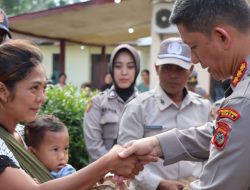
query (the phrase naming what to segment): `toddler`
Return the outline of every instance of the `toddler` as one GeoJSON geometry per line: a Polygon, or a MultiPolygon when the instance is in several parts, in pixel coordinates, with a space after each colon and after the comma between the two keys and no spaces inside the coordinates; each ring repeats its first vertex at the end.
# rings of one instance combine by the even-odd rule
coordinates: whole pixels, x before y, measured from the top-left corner
{"type": "Polygon", "coordinates": [[[25,129],[25,139],[28,146],[28,150],[32,153],[47,167],[51,174],[54,178],[59,178],[72,173],[76,171],[71,165],[67,164],[68,162],[69,137],[68,131],[66,127],[57,117],[50,115],[41,115],[36,118],[33,122],[26,124],[25,129]]]}

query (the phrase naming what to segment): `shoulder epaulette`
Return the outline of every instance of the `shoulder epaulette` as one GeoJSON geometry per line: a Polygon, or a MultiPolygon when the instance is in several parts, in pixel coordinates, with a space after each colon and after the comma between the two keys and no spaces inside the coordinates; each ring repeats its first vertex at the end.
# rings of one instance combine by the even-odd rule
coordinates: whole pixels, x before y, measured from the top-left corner
{"type": "Polygon", "coordinates": [[[205,99],[200,95],[191,91],[188,91],[189,94],[195,97],[203,99],[205,99]]]}
{"type": "Polygon", "coordinates": [[[149,91],[142,93],[137,96],[136,99],[140,102],[142,102],[153,96],[153,92],[149,91]]]}

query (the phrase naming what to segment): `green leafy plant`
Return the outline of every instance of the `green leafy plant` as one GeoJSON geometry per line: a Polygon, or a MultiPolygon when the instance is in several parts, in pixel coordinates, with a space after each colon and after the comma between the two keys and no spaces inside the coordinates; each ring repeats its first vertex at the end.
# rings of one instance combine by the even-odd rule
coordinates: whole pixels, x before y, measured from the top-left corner
{"type": "Polygon", "coordinates": [[[87,103],[88,103],[93,95],[97,94],[98,91],[89,91],[88,89],[79,91],[76,87],[68,83],[64,88],[57,86],[49,86],[46,90],[46,101],[44,105],[43,105],[39,114],[52,114],[56,116],[63,122],[64,122],[68,129],[70,138],[69,161],[69,163],[73,165],[77,170],[87,165],[89,162],[88,154],[85,147],[83,132],[83,118],[87,103]]]}

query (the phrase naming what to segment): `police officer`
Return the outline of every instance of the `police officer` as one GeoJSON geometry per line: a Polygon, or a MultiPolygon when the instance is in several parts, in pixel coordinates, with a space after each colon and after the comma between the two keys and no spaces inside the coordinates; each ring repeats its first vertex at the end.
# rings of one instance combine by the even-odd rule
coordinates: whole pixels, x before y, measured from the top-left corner
{"type": "Polygon", "coordinates": [[[2,44],[7,38],[7,37],[11,38],[11,35],[9,29],[8,18],[4,11],[1,8],[0,11],[0,44],[2,44]]]}
{"type": "Polygon", "coordinates": [[[139,55],[135,48],[131,46],[126,44],[122,44],[117,47],[112,51],[110,63],[110,71],[113,81],[113,86],[105,91],[101,93],[93,98],[86,113],[84,117],[84,136],[87,149],[92,161],[96,160],[108,152],[111,148],[117,141],[119,122],[124,106],[134,98],[138,93],[135,87],[136,79],[140,70],[140,62],[139,55]]]}
{"type": "MultiPolygon", "coordinates": [[[[188,45],[184,44],[180,38],[168,38],[161,43],[159,53],[156,62],[156,68],[159,78],[159,85],[154,89],[139,95],[133,100],[125,106],[125,110],[120,122],[120,128],[118,140],[118,144],[123,144],[131,140],[152,136],[174,128],[184,129],[193,126],[199,126],[207,122],[210,118],[211,104],[209,100],[203,98],[199,95],[187,90],[186,85],[189,76],[192,72],[193,66],[191,62],[191,51],[188,45]]],[[[198,178],[202,170],[202,162],[194,162],[182,161],[162,168],[163,162],[162,158],[157,162],[146,165],[144,169],[136,179],[136,189],[147,190],[166,189],[169,182],[164,179],[172,179],[176,180],[181,179],[186,179],[191,177],[198,178]]]]}
{"type": "Polygon", "coordinates": [[[218,112],[215,125],[207,124],[198,128],[194,128],[183,130],[174,129],[170,131],[156,136],[143,139],[127,144],[128,149],[119,154],[122,158],[134,153],[141,155],[152,154],[164,157],[165,164],[169,164],[181,160],[195,160],[199,161],[208,160],[199,179],[191,184],[190,190],[247,190],[250,186],[250,140],[249,136],[250,132],[250,116],[249,118],[250,107],[250,11],[248,3],[244,0],[222,0],[218,1],[214,0],[176,0],[174,8],[170,20],[174,24],[176,24],[183,40],[191,47],[193,63],[200,63],[202,67],[207,69],[216,80],[224,80],[233,76],[230,87],[225,94],[225,99],[218,112]]]}
{"type": "Polygon", "coordinates": [[[193,71],[191,75],[189,77],[187,82],[187,86],[188,90],[189,90],[198,94],[207,99],[210,99],[210,97],[208,93],[200,86],[199,87],[198,78],[198,73],[195,71],[193,71]]]}

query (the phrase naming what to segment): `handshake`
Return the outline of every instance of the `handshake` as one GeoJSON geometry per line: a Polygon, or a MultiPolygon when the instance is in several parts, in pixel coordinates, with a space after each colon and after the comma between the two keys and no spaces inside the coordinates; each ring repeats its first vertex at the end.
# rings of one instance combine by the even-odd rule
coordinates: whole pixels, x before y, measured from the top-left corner
{"type": "Polygon", "coordinates": [[[124,179],[134,179],[136,175],[138,175],[140,171],[142,171],[144,167],[144,165],[150,162],[156,162],[158,159],[158,157],[162,157],[162,152],[161,147],[157,138],[155,137],[147,137],[149,138],[145,138],[138,140],[131,141],[126,144],[122,146],[118,145],[115,145],[105,156],[104,154],[105,159],[109,159],[109,163],[111,163],[109,172],[115,174],[116,180],[117,178],[118,183],[124,179]]]}
{"type": "MultiPolygon", "coordinates": [[[[109,173],[104,177],[102,182],[97,184],[92,190],[104,190],[109,189],[124,190],[128,190],[129,182],[128,180],[133,179],[139,174],[139,172],[143,170],[145,164],[152,162],[156,162],[159,157],[163,157],[163,153],[158,139],[154,136],[149,137],[137,140],[131,141],[126,144],[122,146],[120,145],[116,145],[105,155],[100,159],[109,159],[105,162],[111,164],[108,171],[109,173]]],[[[162,180],[159,185],[157,189],[161,190],[162,189],[176,190],[185,189],[184,186],[189,186],[189,180],[186,184],[182,181],[166,180],[162,180]]]]}

